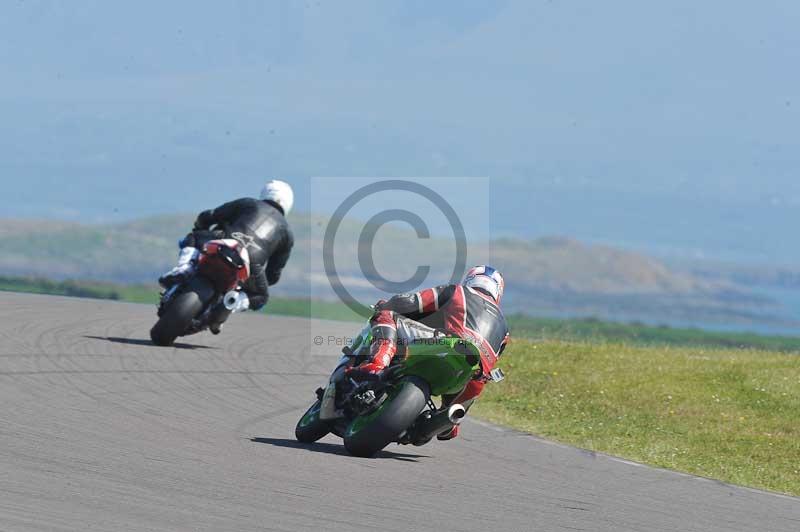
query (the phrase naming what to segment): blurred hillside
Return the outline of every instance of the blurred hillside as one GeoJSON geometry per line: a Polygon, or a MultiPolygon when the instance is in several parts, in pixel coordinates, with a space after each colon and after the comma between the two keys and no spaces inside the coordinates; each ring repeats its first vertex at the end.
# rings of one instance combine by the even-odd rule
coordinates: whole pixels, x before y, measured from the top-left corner
{"type": "MultiPolygon", "coordinates": [[[[672,268],[653,258],[608,246],[587,244],[560,236],[533,240],[501,239],[469,245],[468,263],[490,262],[505,272],[507,283],[506,309],[535,315],[590,316],[658,323],[778,324],[790,321],[778,304],[726,279],[697,275],[684,269],[672,268]]],[[[0,276],[39,276],[54,279],[84,279],[130,283],[153,282],[159,274],[173,265],[177,252],[176,240],[185,234],[193,219],[189,214],[148,218],[114,225],[85,225],[67,222],[6,219],[0,223],[0,276]]],[[[373,253],[377,271],[389,280],[408,279],[419,265],[430,265],[429,284],[445,283],[452,274],[455,244],[445,239],[418,239],[413,232],[387,225],[378,231],[373,253]]],[[[281,283],[272,290],[277,295],[330,300],[335,299],[321,263],[322,238],[327,222],[326,218],[301,214],[290,218],[298,244],[281,283]]],[[[333,253],[342,283],[358,298],[368,302],[386,296],[365,278],[358,263],[358,235],[364,224],[346,219],[337,235],[333,253]]]]}

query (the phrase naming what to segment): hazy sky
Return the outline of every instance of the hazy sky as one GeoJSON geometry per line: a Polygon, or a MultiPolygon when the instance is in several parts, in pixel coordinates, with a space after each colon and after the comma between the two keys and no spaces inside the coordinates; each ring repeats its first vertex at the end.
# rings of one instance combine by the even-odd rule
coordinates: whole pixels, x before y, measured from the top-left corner
{"type": "Polygon", "coordinates": [[[309,176],[492,176],[492,230],[498,234],[563,234],[666,253],[792,263],[800,262],[796,233],[800,215],[800,3],[794,1],[588,2],[584,1],[402,2],[147,2],[19,0],[0,4],[0,176],[12,200],[0,206],[0,216],[54,217],[100,221],[171,211],[195,211],[236,195],[255,193],[264,176],[283,176],[298,183],[298,208],[310,209],[309,176]]]}

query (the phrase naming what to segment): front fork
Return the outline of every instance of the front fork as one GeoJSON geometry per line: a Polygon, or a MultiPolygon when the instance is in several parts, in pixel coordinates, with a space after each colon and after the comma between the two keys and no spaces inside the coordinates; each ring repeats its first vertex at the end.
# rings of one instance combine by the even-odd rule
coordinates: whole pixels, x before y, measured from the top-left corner
{"type": "Polygon", "coordinates": [[[354,340],[352,346],[347,346],[342,349],[342,355],[339,360],[329,379],[329,384],[340,382],[344,377],[345,371],[354,364],[369,351],[369,345],[371,338],[371,326],[368,322],[359,334],[354,340]]]}
{"type": "Polygon", "coordinates": [[[163,311],[177,292],[177,291],[181,284],[176,284],[171,287],[162,293],[159,302],[157,310],[157,314],[160,319],[163,311]]]}
{"type": "Polygon", "coordinates": [[[371,336],[371,326],[368,322],[354,341],[352,346],[347,346],[342,349],[342,354],[329,378],[326,388],[317,390],[318,399],[321,401],[320,414],[320,419],[335,419],[342,416],[342,411],[336,408],[337,397],[336,396],[346,378],[346,371],[357,363],[369,350],[369,344],[371,336]]]}
{"type": "Polygon", "coordinates": [[[343,416],[343,412],[337,408],[337,391],[341,389],[341,384],[345,382],[347,369],[354,365],[356,358],[355,354],[345,348],[343,353],[329,379],[327,386],[323,389],[316,391],[321,403],[319,416],[321,420],[331,420],[339,418],[343,416]]]}

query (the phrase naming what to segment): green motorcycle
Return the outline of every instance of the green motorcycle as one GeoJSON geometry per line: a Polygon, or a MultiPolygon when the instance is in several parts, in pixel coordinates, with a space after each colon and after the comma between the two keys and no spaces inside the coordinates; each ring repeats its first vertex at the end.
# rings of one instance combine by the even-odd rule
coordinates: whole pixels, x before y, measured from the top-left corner
{"type": "Polygon", "coordinates": [[[341,437],[348,452],[357,456],[370,457],[394,441],[399,444],[424,445],[435,436],[459,423],[466,413],[462,405],[456,404],[438,408],[431,397],[459,393],[476,374],[480,373],[497,382],[504,378],[500,369],[491,369],[479,346],[469,340],[442,334],[430,339],[419,340],[399,348],[390,366],[385,369],[378,380],[357,383],[346,375],[346,369],[364,362],[370,352],[371,328],[368,322],[351,347],[343,348],[343,354],[326,387],[317,389],[317,399],[298,422],[295,432],[297,440],[304,443],[312,443],[331,433],[341,437]]]}

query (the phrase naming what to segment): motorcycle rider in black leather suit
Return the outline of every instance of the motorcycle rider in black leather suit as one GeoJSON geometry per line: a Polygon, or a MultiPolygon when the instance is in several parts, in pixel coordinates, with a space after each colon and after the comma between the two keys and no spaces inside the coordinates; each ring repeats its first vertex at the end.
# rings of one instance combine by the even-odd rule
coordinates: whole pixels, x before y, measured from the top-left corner
{"type": "Polygon", "coordinates": [[[162,276],[158,282],[166,289],[187,279],[194,273],[199,252],[207,241],[224,238],[234,238],[246,246],[250,259],[250,276],[243,286],[235,305],[230,310],[220,303],[210,314],[208,326],[212,333],[219,334],[223,323],[231,313],[249,309],[258,310],[266,304],[269,296],[268,287],[277,283],[290,256],[294,241],[292,233],[285,218],[293,204],[293,193],[291,187],[283,181],[273,180],[266,183],[261,192],[260,200],[252,198],[242,198],[224,204],[214,209],[201,212],[194,223],[194,230],[179,242],[181,248],[177,266],[162,276]]]}

